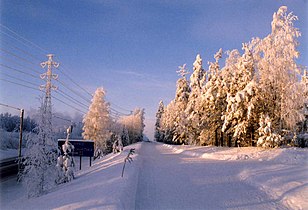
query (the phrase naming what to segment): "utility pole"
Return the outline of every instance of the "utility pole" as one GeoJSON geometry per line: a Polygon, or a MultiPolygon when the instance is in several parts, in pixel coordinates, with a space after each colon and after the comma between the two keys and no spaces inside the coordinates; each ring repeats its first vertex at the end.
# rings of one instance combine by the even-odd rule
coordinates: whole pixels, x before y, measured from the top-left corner
{"type": "Polygon", "coordinates": [[[19,147],[18,154],[18,158],[21,159],[21,153],[22,139],[23,123],[24,113],[24,109],[20,109],[20,127],[19,142],[19,147]]]}
{"type": "Polygon", "coordinates": [[[22,148],[22,139],[23,125],[24,113],[24,109],[19,108],[12,106],[6,104],[0,103],[0,106],[4,106],[10,108],[15,109],[20,111],[20,127],[19,138],[18,155],[18,171],[20,172],[21,161],[22,151],[21,152],[22,148]]]}

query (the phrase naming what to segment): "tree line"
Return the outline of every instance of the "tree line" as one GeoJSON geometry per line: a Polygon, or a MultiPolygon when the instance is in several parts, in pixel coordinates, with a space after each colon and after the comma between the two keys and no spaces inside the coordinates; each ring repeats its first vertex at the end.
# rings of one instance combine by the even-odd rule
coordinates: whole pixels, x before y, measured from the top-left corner
{"type": "MultiPolygon", "coordinates": [[[[7,112],[5,113],[1,113],[0,116],[0,128],[5,131],[10,132],[16,132],[20,130],[20,117],[16,115],[13,115],[7,112]]],[[[23,131],[25,131],[32,132],[33,130],[37,125],[37,124],[34,119],[31,119],[28,115],[23,121],[23,131]]]]}
{"type": "Polygon", "coordinates": [[[228,146],[251,146],[274,147],[296,138],[296,134],[307,132],[307,108],[308,84],[307,69],[296,62],[299,55],[297,48],[299,44],[298,39],[301,34],[298,28],[294,28],[294,22],[298,18],[292,13],[287,13],[287,6],[282,6],[273,16],[271,33],[264,38],[254,38],[249,42],[242,45],[242,53],[236,49],[226,52],[227,56],[223,67],[221,66],[223,54],[222,48],[214,55],[214,61],[208,63],[208,68],[204,69],[203,61],[199,53],[194,63],[192,73],[188,80],[186,76],[188,72],[185,65],[180,66],[178,72],[180,76],[176,84],[175,98],[166,107],[161,100],[156,116],[155,135],[156,141],[177,144],[228,146]]]}

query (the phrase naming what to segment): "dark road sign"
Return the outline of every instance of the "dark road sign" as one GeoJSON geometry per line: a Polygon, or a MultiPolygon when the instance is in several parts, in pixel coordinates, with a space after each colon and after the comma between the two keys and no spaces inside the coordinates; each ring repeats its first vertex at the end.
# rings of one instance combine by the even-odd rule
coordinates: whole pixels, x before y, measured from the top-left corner
{"type": "MultiPolygon", "coordinates": [[[[70,139],[69,142],[74,146],[74,150],[72,154],[70,155],[76,156],[80,156],[93,157],[94,155],[94,141],[90,140],[78,140],[70,139]]],[[[61,150],[62,155],[63,154],[62,147],[62,146],[65,142],[65,139],[58,139],[58,146],[61,150]]]]}

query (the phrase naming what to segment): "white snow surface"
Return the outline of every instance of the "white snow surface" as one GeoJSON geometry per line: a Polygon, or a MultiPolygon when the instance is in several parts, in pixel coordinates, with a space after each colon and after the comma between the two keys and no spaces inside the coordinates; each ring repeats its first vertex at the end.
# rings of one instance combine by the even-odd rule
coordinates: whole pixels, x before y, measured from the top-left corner
{"type": "Polygon", "coordinates": [[[235,148],[213,147],[178,146],[144,142],[125,147],[123,153],[111,154],[94,162],[92,167],[76,172],[77,177],[71,182],[58,186],[47,194],[37,198],[27,198],[21,184],[16,184],[15,179],[1,180],[1,209],[308,209],[308,150],[299,148],[282,148],[266,150],[258,148],[235,148]],[[135,160],[131,164],[127,163],[124,174],[124,178],[120,178],[124,160],[130,148],[136,148],[136,154],[131,157],[135,160]]]}

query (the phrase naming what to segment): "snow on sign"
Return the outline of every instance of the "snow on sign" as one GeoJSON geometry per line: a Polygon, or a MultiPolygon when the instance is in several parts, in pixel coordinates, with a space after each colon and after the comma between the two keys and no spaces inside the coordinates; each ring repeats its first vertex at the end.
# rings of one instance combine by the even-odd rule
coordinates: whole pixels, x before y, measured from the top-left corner
{"type": "MultiPolygon", "coordinates": [[[[75,156],[80,156],[93,157],[94,155],[94,141],[90,140],[78,140],[70,139],[69,142],[74,146],[74,150],[72,155],[75,156]]],[[[65,142],[67,140],[63,139],[58,139],[58,147],[60,148],[62,148],[62,146],[65,142]]],[[[62,149],[61,149],[61,153],[63,153],[62,149]]]]}

